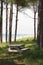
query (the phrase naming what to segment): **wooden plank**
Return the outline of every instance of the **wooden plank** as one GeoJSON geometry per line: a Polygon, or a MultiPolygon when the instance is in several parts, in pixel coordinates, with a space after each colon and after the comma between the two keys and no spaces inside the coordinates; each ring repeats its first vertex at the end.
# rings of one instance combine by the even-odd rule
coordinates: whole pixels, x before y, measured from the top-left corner
{"type": "Polygon", "coordinates": [[[8,47],[8,52],[19,52],[19,50],[12,50],[9,48],[8,47]]]}
{"type": "Polygon", "coordinates": [[[23,51],[29,50],[29,48],[22,48],[24,49],[20,49],[23,51]]]}
{"type": "Polygon", "coordinates": [[[12,50],[9,48],[8,47],[8,52],[21,52],[29,50],[29,48],[18,49],[16,50],[12,50]]]}
{"type": "Polygon", "coordinates": [[[22,43],[23,44],[10,44],[9,47],[21,46],[26,45],[22,43]]]}

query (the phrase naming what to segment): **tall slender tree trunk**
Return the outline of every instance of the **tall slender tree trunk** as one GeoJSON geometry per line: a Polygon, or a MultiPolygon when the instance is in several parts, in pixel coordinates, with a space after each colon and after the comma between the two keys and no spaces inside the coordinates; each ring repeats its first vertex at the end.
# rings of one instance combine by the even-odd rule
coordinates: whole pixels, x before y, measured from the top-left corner
{"type": "Polygon", "coordinates": [[[8,3],[6,3],[6,44],[7,42],[7,32],[8,20],[8,3]]]}
{"type": "Polygon", "coordinates": [[[39,23],[38,27],[38,31],[37,38],[38,44],[40,48],[43,48],[43,0],[39,0],[39,11],[38,14],[39,12],[38,16],[39,18],[38,25],[39,23]]]}
{"type": "Polygon", "coordinates": [[[13,12],[13,5],[11,1],[10,10],[10,14],[9,25],[9,43],[11,43],[11,39],[12,29],[12,24],[13,12]]]}
{"type": "Polygon", "coordinates": [[[39,48],[40,46],[40,2],[39,0],[38,12],[38,24],[37,35],[37,44],[39,48]]]}
{"type": "Polygon", "coordinates": [[[34,3],[33,1],[33,5],[34,15],[34,42],[36,39],[36,17],[37,7],[37,3],[34,3]],[[36,6],[36,7],[35,8],[35,6],[36,6]]]}
{"type": "Polygon", "coordinates": [[[40,0],[40,14],[39,12],[40,16],[39,14],[40,22],[40,48],[43,48],[43,0],[40,0]]]}
{"type": "Polygon", "coordinates": [[[18,17],[18,3],[17,5],[16,9],[17,7],[16,15],[16,19],[15,30],[15,36],[14,41],[16,42],[17,31],[17,27],[18,17]]]}
{"type": "Polygon", "coordinates": [[[3,12],[3,0],[1,0],[1,15],[0,26],[0,40],[2,43],[2,24],[3,12]]]}
{"type": "Polygon", "coordinates": [[[36,40],[36,12],[34,10],[34,40],[36,40]]]}

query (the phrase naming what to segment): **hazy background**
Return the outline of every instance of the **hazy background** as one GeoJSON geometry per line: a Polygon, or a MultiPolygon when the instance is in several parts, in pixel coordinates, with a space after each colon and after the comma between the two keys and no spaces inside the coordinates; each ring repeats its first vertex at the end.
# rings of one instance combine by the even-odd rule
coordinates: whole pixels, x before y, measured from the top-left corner
{"type": "MultiPolygon", "coordinates": [[[[19,38],[26,37],[30,37],[34,35],[34,13],[32,9],[25,9],[21,12],[19,12],[18,19],[18,25],[17,36],[17,40],[19,38]],[[27,14],[22,13],[25,12],[27,14]]],[[[5,41],[6,33],[5,35],[6,31],[6,9],[4,8],[6,8],[4,4],[3,15],[3,41],[5,41]]],[[[12,27],[13,25],[12,30],[12,42],[14,39],[15,27],[15,22],[16,10],[16,6],[13,6],[13,14],[12,27]]],[[[9,33],[9,19],[8,20],[8,35],[9,33]]],[[[10,13],[10,9],[7,10],[9,10],[8,15],[10,13]]],[[[37,20],[36,21],[36,28],[37,26],[37,20]]],[[[36,17],[37,19],[37,14],[38,15],[37,13],[36,17]]],[[[10,8],[10,6],[7,7],[10,8]]],[[[9,39],[9,34],[8,37],[9,39]]],[[[9,17],[9,15],[7,16],[9,17]]],[[[36,31],[37,33],[37,30],[36,31]]]]}

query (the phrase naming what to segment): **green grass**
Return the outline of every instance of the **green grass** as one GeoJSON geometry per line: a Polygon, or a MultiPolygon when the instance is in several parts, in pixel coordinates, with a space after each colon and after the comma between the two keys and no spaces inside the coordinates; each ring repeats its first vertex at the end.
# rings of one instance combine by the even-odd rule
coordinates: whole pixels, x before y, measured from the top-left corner
{"type": "Polygon", "coordinates": [[[37,45],[35,41],[31,38],[27,39],[29,38],[24,38],[26,39],[21,40],[23,39],[19,40],[16,41],[18,42],[12,42],[12,44],[15,44],[20,43],[18,44],[23,43],[24,43],[26,48],[27,46],[30,50],[24,52],[20,55],[19,53],[15,54],[17,53],[8,53],[7,49],[9,44],[10,43],[3,43],[1,44],[0,42],[0,65],[22,65],[20,64],[24,65],[22,64],[27,65],[43,65],[43,50],[39,50],[41,49],[37,48],[37,45]]]}
{"type": "Polygon", "coordinates": [[[39,49],[33,49],[35,50],[30,50],[26,53],[23,54],[24,60],[24,62],[28,65],[43,65],[43,51],[39,49]]]}

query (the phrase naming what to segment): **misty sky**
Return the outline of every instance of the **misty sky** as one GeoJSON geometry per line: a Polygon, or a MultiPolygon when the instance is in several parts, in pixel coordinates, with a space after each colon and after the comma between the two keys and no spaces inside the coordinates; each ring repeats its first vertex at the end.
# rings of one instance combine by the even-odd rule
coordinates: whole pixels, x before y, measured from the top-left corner
{"type": "MultiPolygon", "coordinates": [[[[33,20],[34,16],[34,13],[32,9],[24,9],[23,11],[18,13],[18,27],[17,34],[28,34],[28,36],[32,36],[34,33],[34,18],[33,20]],[[24,13],[25,11],[25,15],[24,13]]],[[[15,32],[15,20],[16,12],[16,8],[17,7],[13,6],[13,14],[12,27],[13,25],[12,30],[12,34],[16,33],[15,32]]],[[[3,34],[5,34],[6,30],[6,23],[5,25],[6,21],[6,10],[7,9],[3,9],[3,34]]],[[[3,40],[5,40],[5,37],[3,35],[3,40]]],[[[9,26],[9,19],[8,20],[8,28],[9,26]]],[[[9,11],[8,15],[10,13],[10,9],[8,9],[9,11]]],[[[9,5],[8,8],[11,8],[10,7],[9,5]]],[[[5,4],[4,7],[5,8],[5,4]]],[[[7,16],[9,17],[9,15],[7,16]]],[[[13,35],[12,37],[14,37],[13,35]]],[[[37,17],[37,16],[36,15],[36,17],[37,17]]],[[[36,24],[36,26],[37,26],[37,25],[36,24]]],[[[9,31],[8,32],[9,34],[9,31]]]]}

